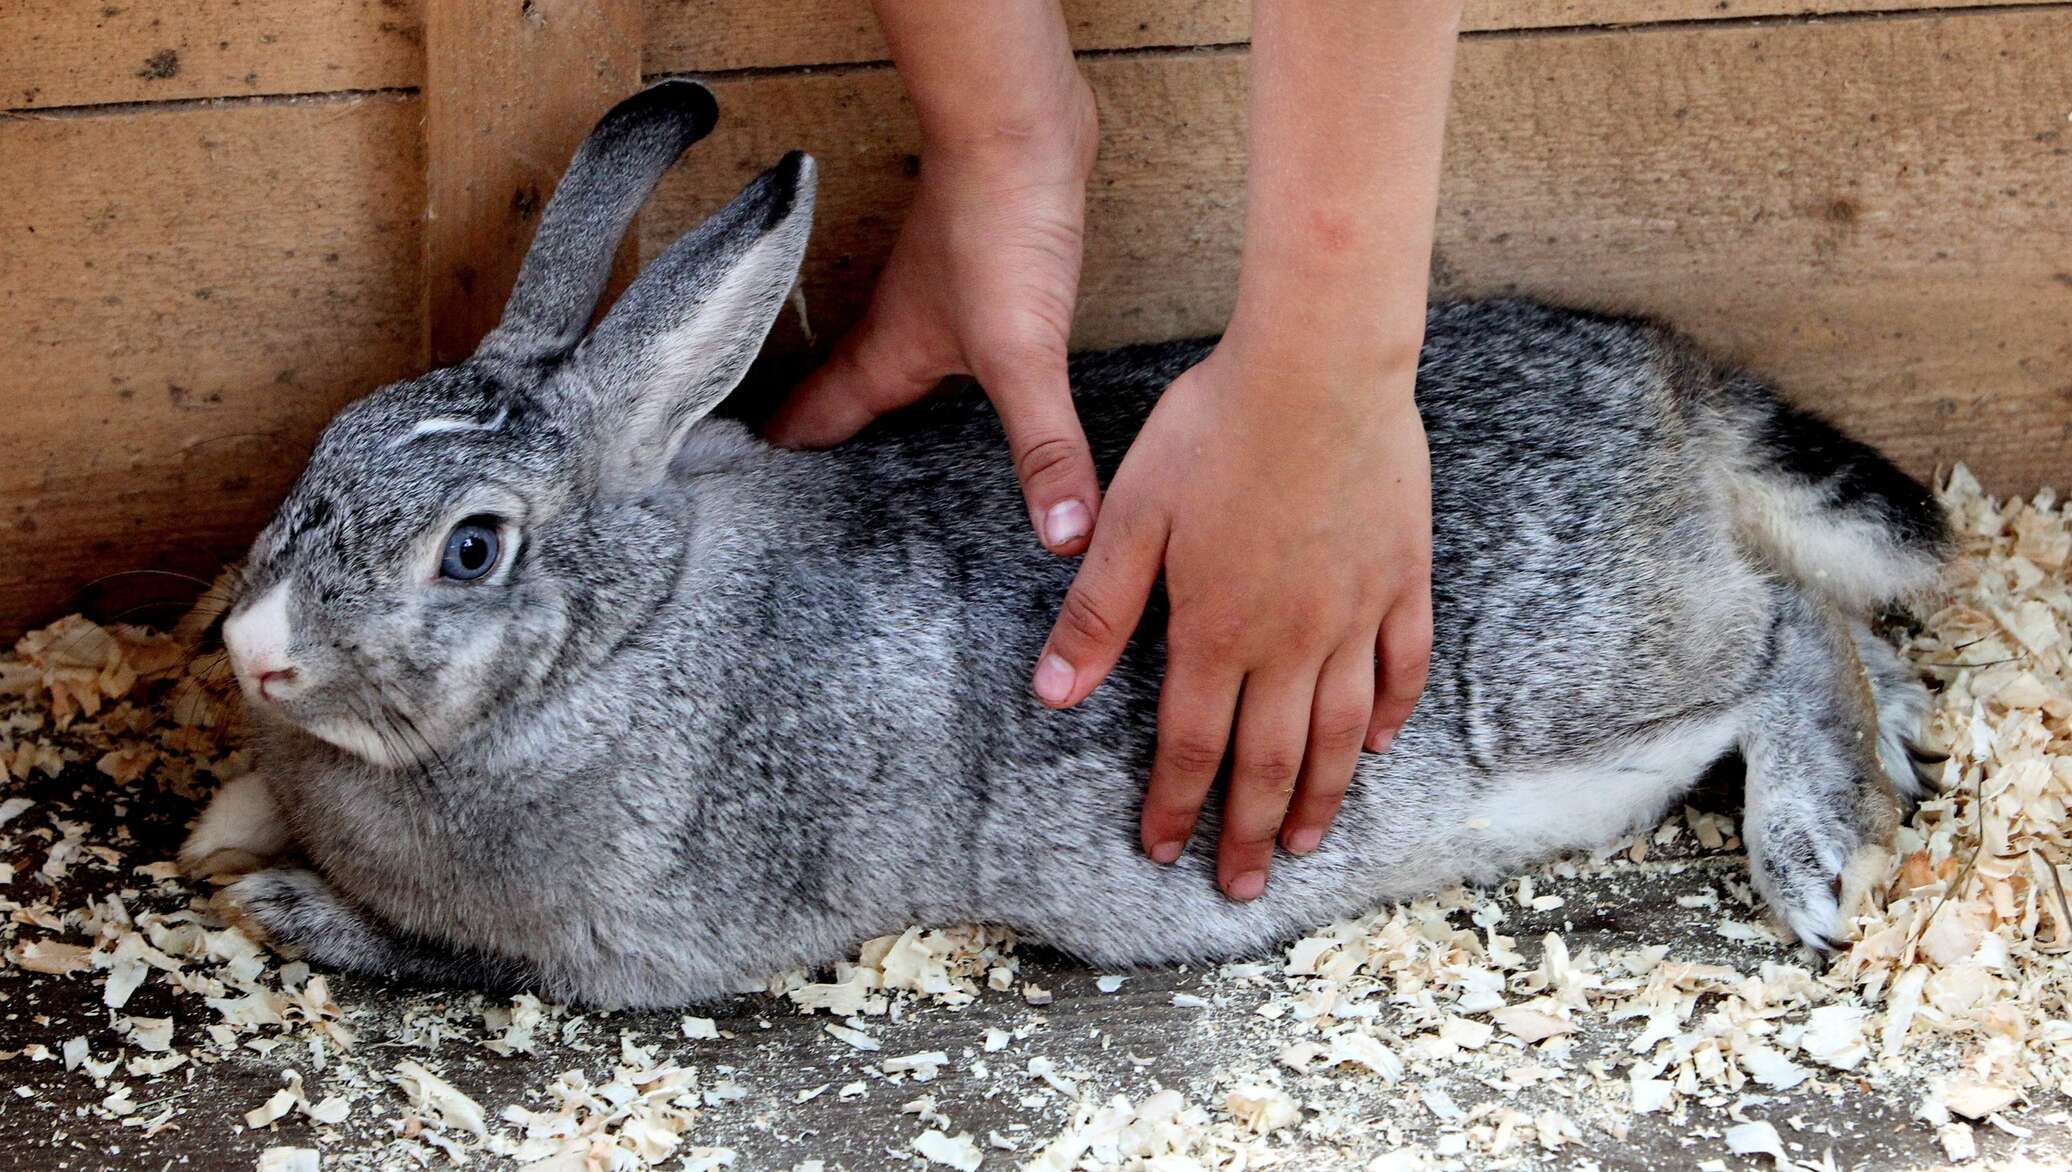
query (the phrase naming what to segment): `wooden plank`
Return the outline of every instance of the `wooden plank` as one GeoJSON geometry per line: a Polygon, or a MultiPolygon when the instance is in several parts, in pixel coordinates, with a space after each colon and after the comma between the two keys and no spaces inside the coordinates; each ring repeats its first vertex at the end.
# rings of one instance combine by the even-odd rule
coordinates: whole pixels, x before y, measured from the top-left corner
{"type": "Polygon", "coordinates": [[[142,597],[182,598],[177,580],[137,577],[82,593],[88,582],[123,571],[160,570],[207,576],[238,556],[297,473],[316,431],[343,402],[414,367],[419,353],[420,102],[411,97],[291,102],[96,117],[0,117],[0,319],[8,322],[0,395],[7,408],[7,457],[0,461],[0,631],[8,635],[83,605],[110,615],[142,597]]]}
{"type": "MultiPolygon", "coordinates": [[[[2040,11],[1757,26],[1686,25],[1637,35],[1473,38],[1462,47],[1434,276],[1440,293],[1518,293],[1660,314],[1831,412],[1922,474],[1961,457],[2001,491],[2064,481],[2072,459],[2072,223],[2065,206],[2072,135],[2063,106],[2037,97],[2072,90],[2072,11],[2040,11]]],[[[1090,347],[1218,330],[1234,290],[1240,219],[1244,56],[1234,52],[1117,56],[1088,63],[1105,115],[1103,150],[1093,187],[1076,345],[1090,347]]],[[[856,317],[906,204],[916,164],[913,122],[888,68],[737,78],[720,84],[721,126],[668,184],[646,222],[644,249],[651,254],[790,147],[810,148],[822,161],[821,218],[805,288],[823,342],[856,317]]]]}
{"type": "MultiPolygon", "coordinates": [[[[144,101],[402,88],[423,84],[423,0],[184,0],[164,4],[133,0],[11,0],[0,6],[0,108],[23,109],[144,101]]],[[[647,30],[646,71],[689,72],[882,60],[886,52],[866,0],[644,0],[647,30]]],[[[1478,31],[1973,6],[1998,0],[1469,0],[1463,27],[1478,31]]],[[[1246,0],[1066,0],[1076,45],[1085,51],[1224,44],[1247,38],[1246,0]]]]}
{"type": "Polygon", "coordinates": [[[640,85],[641,13],[636,0],[535,0],[490,6],[475,0],[430,0],[426,16],[427,125],[426,334],[430,362],[438,365],[465,357],[496,322],[543,206],[572,152],[602,112],[640,85]]]}
{"type": "MultiPolygon", "coordinates": [[[[1668,22],[1906,12],[1977,7],[2007,7],[2005,0],[1468,0],[1463,21],[1464,31],[1488,31],[1572,27],[1622,27],[1668,22]]],[[[2046,6],[2048,0],[2040,0],[2030,6],[2046,6]]]]}
{"type": "MultiPolygon", "coordinates": [[[[647,72],[689,72],[886,60],[888,53],[868,0],[647,0],[647,72]]],[[[1247,39],[1249,10],[1244,0],[1065,0],[1064,7],[1075,47],[1083,51],[1229,43],[1247,39]]]]}
{"type": "Polygon", "coordinates": [[[210,97],[270,95],[417,86],[422,76],[422,32],[416,0],[9,0],[0,6],[0,107],[20,109],[210,97]]]}
{"type": "MultiPolygon", "coordinates": [[[[647,71],[652,74],[884,61],[888,53],[867,0],[647,0],[647,71]]],[[[1998,4],[2002,0],[1468,0],[1462,26],[1469,32],[1645,24],[1661,22],[1968,7],[1998,4]]],[[[1232,44],[1249,39],[1248,0],[1134,0],[1065,0],[1064,8],[1076,48],[1091,51],[1232,44]]]]}

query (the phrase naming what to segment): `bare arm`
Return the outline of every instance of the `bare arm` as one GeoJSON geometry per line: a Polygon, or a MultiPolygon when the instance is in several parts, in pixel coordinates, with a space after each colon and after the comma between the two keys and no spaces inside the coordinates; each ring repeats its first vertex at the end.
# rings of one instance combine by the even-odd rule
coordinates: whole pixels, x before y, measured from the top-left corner
{"type": "Polygon", "coordinates": [[[1441,151],[1461,3],[1432,0],[1258,0],[1254,13],[1246,210],[1238,304],[1229,329],[1238,341],[1276,355],[1302,346],[1311,360],[1372,382],[1359,398],[1409,397],[1410,381],[1396,376],[1413,367],[1421,343],[1441,151]]]}
{"type": "Polygon", "coordinates": [[[1033,526],[1044,546],[1062,555],[1083,552],[1098,508],[1099,483],[1068,391],[1066,355],[1080,263],[1085,188],[1096,146],[1094,98],[1076,68],[1058,0],[876,0],[876,8],[923,132],[920,188],[864,318],[783,408],[768,429],[774,442],[819,447],[848,438],[877,415],[918,400],[947,375],[970,374],[979,381],[1002,418],[1033,526]]]}

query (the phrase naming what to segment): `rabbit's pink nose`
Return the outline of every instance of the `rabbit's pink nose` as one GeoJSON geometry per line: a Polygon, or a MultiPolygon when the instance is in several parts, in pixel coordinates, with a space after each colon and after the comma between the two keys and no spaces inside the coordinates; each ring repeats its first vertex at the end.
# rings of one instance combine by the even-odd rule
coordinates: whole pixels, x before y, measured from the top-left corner
{"type": "Polygon", "coordinates": [[[279,702],[299,685],[289,654],[291,634],[285,585],[277,585],[226,621],[223,630],[224,643],[240,679],[250,692],[267,701],[279,702]]]}

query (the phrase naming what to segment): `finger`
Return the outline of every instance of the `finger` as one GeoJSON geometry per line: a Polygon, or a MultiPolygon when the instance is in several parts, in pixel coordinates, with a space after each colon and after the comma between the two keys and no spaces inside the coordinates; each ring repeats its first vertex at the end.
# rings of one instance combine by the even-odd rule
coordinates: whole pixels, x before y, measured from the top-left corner
{"type": "Polygon", "coordinates": [[[1222,836],[1218,851],[1219,882],[1228,896],[1241,901],[1255,899],[1263,892],[1277,836],[1284,821],[1304,760],[1312,701],[1318,684],[1316,667],[1271,675],[1255,672],[1245,679],[1236,726],[1231,778],[1226,798],[1222,836]]]}
{"type": "Polygon", "coordinates": [[[1158,576],[1164,555],[1165,531],[1162,525],[1154,528],[1137,521],[1125,502],[1119,502],[1087,553],[1061,605],[1051,633],[1037,663],[1032,682],[1035,693],[1048,706],[1062,708],[1079,703],[1104,680],[1120,658],[1143,613],[1158,576]]]}
{"type": "Polygon", "coordinates": [[[1369,723],[1375,688],[1375,658],[1368,646],[1358,642],[1327,659],[1319,677],[1309,717],[1308,741],[1297,789],[1281,831],[1281,843],[1293,854],[1308,854],[1318,846],[1335,817],[1351,781],[1369,723]]]}
{"type": "Polygon", "coordinates": [[[1433,620],[1431,599],[1428,589],[1419,589],[1393,609],[1385,619],[1378,640],[1378,677],[1371,723],[1368,729],[1365,747],[1372,752],[1384,752],[1413,711],[1426,684],[1433,641],[1433,620]]]}
{"type": "Polygon", "coordinates": [[[975,362],[975,373],[1001,418],[1032,524],[1041,542],[1053,553],[1075,556],[1088,548],[1099,502],[1099,484],[1091,454],[1071,396],[1062,341],[1055,345],[1029,345],[999,357],[975,362]]]}
{"type": "Polygon", "coordinates": [[[832,446],[850,438],[879,416],[924,398],[949,371],[914,363],[911,348],[897,345],[872,316],[845,335],[830,358],[797,387],[763,428],[765,437],[774,445],[790,448],[820,448],[832,446]]]}
{"type": "Polygon", "coordinates": [[[1216,665],[1172,658],[1160,692],[1156,754],[1143,808],[1140,830],[1145,851],[1156,861],[1169,864],[1178,858],[1191,835],[1205,799],[1220,770],[1227,751],[1242,675],[1216,665]]]}

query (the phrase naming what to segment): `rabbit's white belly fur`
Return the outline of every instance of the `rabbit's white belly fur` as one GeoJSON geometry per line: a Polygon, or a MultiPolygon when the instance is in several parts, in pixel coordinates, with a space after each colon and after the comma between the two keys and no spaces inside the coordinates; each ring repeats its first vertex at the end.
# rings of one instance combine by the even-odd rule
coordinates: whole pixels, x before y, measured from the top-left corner
{"type": "Polygon", "coordinates": [[[1464,817],[1471,834],[1487,837],[1488,849],[1474,854],[1494,859],[1499,869],[1522,857],[1540,857],[1564,850],[1600,847],[1653,820],[1735,745],[1751,714],[1738,710],[1687,724],[1589,764],[1518,774],[1507,783],[1491,788],[1482,801],[1470,807],[1464,817]]]}

